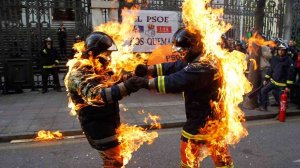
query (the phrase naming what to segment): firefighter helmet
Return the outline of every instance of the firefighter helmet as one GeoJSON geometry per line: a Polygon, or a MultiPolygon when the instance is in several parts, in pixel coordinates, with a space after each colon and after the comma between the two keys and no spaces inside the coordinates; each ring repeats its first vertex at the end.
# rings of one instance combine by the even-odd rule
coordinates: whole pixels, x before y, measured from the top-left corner
{"type": "Polygon", "coordinates": [[[105,51],[116,51],[117,49],[115,44],[112,38],[108,35],[102,32],[93,32],[87,37],[85,41],[87,50],[85,51],[87,52],[92,51],[94,56],[96,56],[105,51]]]}
{"type": "Polygon", "coordinates": [[[277,47],[278,51],[280,49],[284,50],[287,50],[287,46],[283,43],[280,43],[277,47]]]}
{"type": "Polygon", "coordinates": [[[182,29],[177,30],[173,36],[173,41],[172,39],[173,47],[173,51],[183,54],[183,59],[189,62],[193,61],[196,57],[200,55],[202,51],[202,42],[198,39],[200,39],[200,35],[193,33],[184,28],[180,28],[182,29]]]}
{"type": "Polygon", "coordinates": [[[49,37],[48,36],[45,40],[45,42],[52,42],[52,39],[49,37]]]}
{"type": "Polygon", "coordinates": [[[82,41],[82,39],[80,35],[76,35],[74,39],[76,40],[74,41],[82,41]]]}
{"type": "Polygon", "coordinates": [[[53,42],[51,38],[49,37],[48,37],[45,39],[44,40],[43,46],[46,47],[48,47],[46,46],[50,44],[51,48],[52,48],[53,44],[53,42]]]}

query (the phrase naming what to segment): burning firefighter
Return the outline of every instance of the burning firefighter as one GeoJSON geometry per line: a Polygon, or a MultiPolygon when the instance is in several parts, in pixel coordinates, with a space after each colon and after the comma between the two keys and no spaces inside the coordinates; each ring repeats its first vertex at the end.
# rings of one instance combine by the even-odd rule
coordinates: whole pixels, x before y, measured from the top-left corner
{"type": "Polygon", "coordinates": [[[183,128],[181,138],[181,168],[199,167],[200,157],[201,152],[204,146],[206,146],[211,154],[216,167],[234,167],[227,145],[221,147],[207,139],[209,135],[203,130],[208,120],[214,119],[214,113],[210,103],[219,99],[219,89],[222,83],[217,70],[216,66],[209,62],[200,62],[200,58],[203,53],[203,43],[199,40],[201,36],[199,33],[192,33],[183,27],[175,33],[173,37],[173,50],[182,56],[182,61],[178,61],[173,63],[167,63],[157,64],[153,66],[137,65],[135,72],[136,75],[142,77],[148,75],[155,77],[144,82],[145,88],[162,93],[177,93],[184,92],[186,113],[187,120],[183,128]],[[191,165],[188,156],[187,151],[188,146],[191,147],[192,154],[196,158],[191,165]]]}
{"type": "Polygon", "coordinates": [[[103,167],[108,168],[119,168],[123,166],[123,159],[120,155],[120,148],[116,131],[120,124],[119,107],[118,100],[122,99],[125,96],[137,91],[135,88],[140,88],[139,83],[141,83],[137,77],[130,78],[126,81],[122,82],[113,78],[113,74],[110,68],[107,66],[110,62],[110,55],[112,51],[116,50],[115,44],[111,37],[102,32],[93,32],[85,39],[86,50],[82,53],[81,57],[77,57],[72,60],[73,64],[69,66],[69,71],[65,79],[65,82],[69,97],[74,106],[83,131],[91,146],[99,151],[100,156],[103,160],[103,167]]]}
{"type": "Polygon", "coordinates": [[[44,46],[42,49],[40,53],[40,56],[38,60],[40,65],[42,69],[42,93],[46,93],[48,90],[48,78],[51,73],[53,77],[54,86],[54,89],[59,92],[61,92],[61,86],[59,81],[58,72],[58,68],[55,66],[59,64],[59,58],[57,50],[53,47],[53,42],[51,38],[49,37],[44,40],[44,46]]]}

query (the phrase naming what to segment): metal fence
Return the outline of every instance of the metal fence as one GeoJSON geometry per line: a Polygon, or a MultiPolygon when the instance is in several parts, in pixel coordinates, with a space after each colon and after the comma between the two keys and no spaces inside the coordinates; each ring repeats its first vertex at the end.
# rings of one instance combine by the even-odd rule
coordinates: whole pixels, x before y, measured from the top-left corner
{"type": "Polygon", "coordinates": [[[1,0],[0,3],[0,89],[3,93],[7,93],[10,90],[19,90],[22,88],[35,88],[37,80],[35,79],[40,74],[34,63],[42,47],[42,40],[49,36],[55,39],[57,30],[59,25],[62,21],[69,21],[69,25],[72,30],[68,29],[68,32],[72,32],[83,36],[87,34],[90,28],[90,0],[1,0]]]}
{"type": "MultiPolygon", "coordinates": [[[[255,15],[256,5],[256,0],[212,0],[210,5],[214,8],[224,8],[224,20],[232,24],[232,29],[226,34],[230,37],[236,39],[240,39],[248,33],[254,26],[255,15]]],[[[266,5],[265,12],[264,27],[263,32],[266,37],[270,38],[274,36],[282,37],[283,33],[283,19],[284,13],[285,1],[276,2],[272,0],[267,0],[266,5]]],[[[120,8],[133,6],[133,4],[138,5],[144,10],[165,10],[178,11],[180,18],[179,22],[182,23],[181,16],[181,12],[182,0],[134,0],[133,3],[128,3],[124,1],[120,1],[120,8]]]]}
{"type": "Polygon", "coordinates": [[[293,0],[293,10],[292,8],[293,12],[292,21],[293,24],[291,32],[291,38],[293,39],[297,39],[299,43],[300,41],[300,0],[293,0]]]}
{"type": "Polygon", "coordinates": [[[6,58],[27,57],[36,56],[41,48],[43,39],[50,35],[56,34],[58,23],[60,19],[69,20],[75,25],[74,29],[76,33],[85,36],[88,32],[89,27],[90,5],[90,0],[1,0],[0,5],[0,56],[2,60],[6,58]]]}

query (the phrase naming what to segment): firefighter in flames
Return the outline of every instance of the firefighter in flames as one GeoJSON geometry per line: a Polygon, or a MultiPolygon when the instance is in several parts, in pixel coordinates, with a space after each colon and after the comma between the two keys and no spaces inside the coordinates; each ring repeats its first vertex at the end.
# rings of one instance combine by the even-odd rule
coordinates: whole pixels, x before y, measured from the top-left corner
{"type": "Polygon", "coordinates": [[[73,104],[83,131],[91,146],[99,151],[100,156],[103,160],[103,168],[119,168],[123,166],[123,160],[120,154],[120,147],[117,138],[116,130],[120,124],[119,107],[118,100],[131,93],[136,92],[135,88],[140,88],[139,84],[143,83],[136,77],[131,78],[123,82],[117,81],[112,77],[113,73],[107,66],[109,63],[111,51],[116,50],[116,47],[111,37],[104,33],[100,32],[93,32],[87,37],[85,42],[86,48],[81,57],[73,59],[74,64],[70,65],[69,71],[65,79],[65,82],[69,98],[73,104]]]}
{"type": "Polygon", "coordinates": [[[173,35],[173,50],[182,56],[183,60],[171,63],[164,63],[151,66],[139,65],[136,67],[135,74],[140,77],[147,76],[152,76],[152,79],[145,79],[144,83],[145,89],[154,90],[161,93],[177,93],[184,92],[186,115],[187,120],[184,125],[181,137],[181,168],[187,168],[191,167],[186,154],[186,150],[189,141],[191,145],[191,150],[195,157],[197,158],[192,167],[199,167],[199,156],[205,144],[208,149],[216,167],[223,168],[234,168],[227,145],[221,147],[207,140],[208,135],[200,130],[205,127],[208,119],[213,120],[214,116],[210,103],[212,101],[218,101],[219,97],[218,90],[222,83],[215,65],[214,67],[212,63],[199,62],[202,52],[203,45],[202,42],[198,40],[201,35],[189,32],[187,29],[181,28],[173,35]]]}

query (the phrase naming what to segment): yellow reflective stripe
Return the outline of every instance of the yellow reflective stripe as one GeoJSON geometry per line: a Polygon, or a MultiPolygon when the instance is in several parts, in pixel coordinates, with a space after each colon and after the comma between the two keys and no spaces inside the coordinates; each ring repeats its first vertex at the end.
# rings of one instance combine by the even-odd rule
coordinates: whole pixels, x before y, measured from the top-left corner
{"type": "Polygon", "coordinates": [[[158,91],[161,93],[165,93],[165,87],[164,76],[158,76],[158,91]]]}
{"type": "Polygon", "coordinates": [[[200,140],[204,140],[208,138],[207,137],[206,135],[198,135],[200,134],[196,135],[193,135],[183,130],[182,131],[182,136],[188,139],[200,140]]]}
{"type": "Polygon", "coordinates": [[[161,92],[161,78],[162,77],[158,76],[158,91],[161,92]]]}
{"type": "Polygon", "coordinates": [[[157,72],[157,76],[162,76],[163,75],[162,70],[162,64],[157,64],[156,66],[157,72]]]}
{"type": "Polygon", "coordinates": [[[165,88],[165,82],[164,78],[166,77],[162,76],[162,89],[163,93],[166,93],[165,88]]]}
{"type": "Polygon", "coordinates": [[[43,51],[46,55],[47,53],[47,52],[45,48],[43,51]]]}
{"type": "Polygon", "coordinates": [[[270,78],[270,76],[269,75],[265,75],[265,78],[270,78]]]}
{"type": "Polygon", "coordinates": [[[182,160],[181,163],[181,168],[193,168],[183,162],[182,160]]]}
{"type": "Polygon", "coordinates": [[[51,66],[43,66],[43,68],[53,68],[52,64],[51,66]]]}
{"type": "Polygon", "coordinates": [[[287,84],[293,84],[295,82],[288,80],[287,79],[287,84]]]}
{"type": "Polygon", "coordinates": [[[54,61],[58,64],[59,64],[59,61],[57,60],[54,61]]]}
{"type": "Polygon", "coordinates": [[[234,166],[232,162],[230,165],[229,165],[218,167],[215,168],[234,168],[234,166]]]}
{"type": "Polygon", "coordinates": [[[287,85],[285,83],[281,83],[274,81],[271,77],[271,82],[276,85],[278,86],[282,86],[283,87],[287,85]]]}

